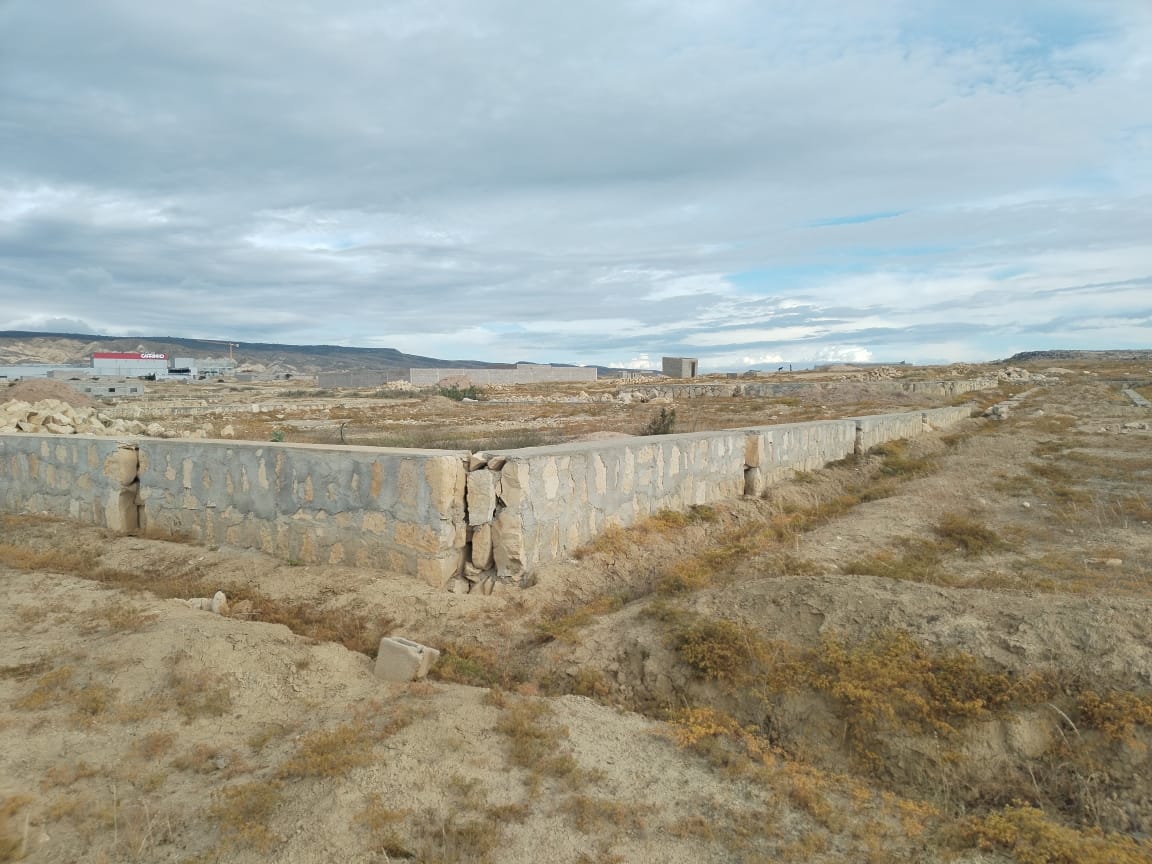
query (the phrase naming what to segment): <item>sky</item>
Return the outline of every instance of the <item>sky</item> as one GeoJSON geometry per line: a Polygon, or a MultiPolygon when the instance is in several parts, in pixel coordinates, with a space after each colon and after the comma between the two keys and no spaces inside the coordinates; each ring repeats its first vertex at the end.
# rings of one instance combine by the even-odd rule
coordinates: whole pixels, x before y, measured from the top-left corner
{"type": "Polygon", "coordinates": [[[702,373],[838,360],[933,363],[992,360],[1030,349],[1152,347],[1152,0],[585,0],[573,2],[493,0],[88,0],[63,6],[38,0],[0,0],[0,328],[392,348],[439,358],[659,367],[660,355],[698,356],[702,373]]]}

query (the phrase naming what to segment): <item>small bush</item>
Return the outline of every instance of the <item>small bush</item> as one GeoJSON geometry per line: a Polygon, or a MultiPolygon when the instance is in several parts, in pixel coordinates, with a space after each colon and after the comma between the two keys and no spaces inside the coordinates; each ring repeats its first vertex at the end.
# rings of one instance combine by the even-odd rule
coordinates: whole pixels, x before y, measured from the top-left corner
{"type": "Polygon", "coordinates": [[[909,479],[928,475],[937,469],[936,461],[930,456],[917,456],[910,453],[908,441],[901,439],[872,447],[870,452],[883,458],[879,472],[885,476],[909,479]]]}
{"type": "Polygon", "coordinates": [[[281,785],[276,781],[258,780],[224,788],[218,793],[216,801],[209,810],[210,815],[219,827],[220,845],[225,849],[248,848],[267,854],[278,844],[276,836],[269,827],[270,820],[283,801],[283,791],[281,785]]]}
{"type": "Polygon", "coordinates": [[[1077,708],[1082,724],[1100,731],[1111,740],[1133,740],[1133,731],[1136,726],[1152,727],[1152,695],[1146,694],[1142,695],[1124,691],[1110,691],[1102,695],[1092,691],[1086,691],[1079,696],[1077,708]]]}
{"type": "Polygon", "coordinates": [[[232,705],[230,689],[225,679],[217,673],[206,669],[190,669],[188,655],[181,652],[169,658],[170,670],[167,678],[168,694],[175,708],[188,722],[205,717],[220,717],[229,711],[232,705]]]}
{"type": "Polygon", "coordinates": [[[1079,830],[1061,825],[1048,819],[1040,809],[1022,804],[1016,804],[979,819],[973,819],[967,825],[967,839],[982,850],[1004,852],[1012,856],[1020,864],[1145,864],[1152,859],[1152,842],[1124,836],[1106,834],[1098,829],[1079,830]]]}
{"type": "Polygon", "coordinates": [[[977,556],[1003,547],[1004,543],[995,531],[969,516],[956,513],[949,513],[942,516],[933,527],[934,533],[941,539],[957,546],[968,556],[977,556]]]}
{"type": "Polygon", "coordinates": [[[375,731],[365,722],[353,722],[330,729],[314,731],[303,737],[295,753],[279,770],[278,775],[283,778],[326,777],[342,776],[354,768],[370,763],[373,754],[371,746],[376,739],[375,731]]]}
{"type": "Polygon", "coordinates": [[[749,629],[728,621],[699,620],[682,629],[675,635],[674,646],[681,659],[703,678],[735,684],[748,679],[754,671],[756,665],[766,657],[764,643],[749,629]]]}
{"type": "Polygon", "coordinates": [[[641,434],[645,436],[652,436],[672,434],[674,431],[676,423],[676,414],[675,409],[669,409],[661,407],[659,413],[653,417],[643,429],[641,434]]]}
{"type": "Polygon", "coordinates": [[[474,385],[469,385],[465,387],[452,385],[448,386],[440,386],[437,391],[438,395],[457,401],[461,401],[465,398],[478,401],[482,400],[485,395],[483,390],[474,385]]]}
{"type": "Polygon", "coordinates": [[[406,811],[393,809],[387,806],[379,793],[372,793],[364,807],[354,818],[356,823],[368,832],[370,838],[369,843],[373,851],[384,855],[385,862],[392,857],[405,859],[415,857],[407,848],[395,827],[406,818],[406,811]]]}

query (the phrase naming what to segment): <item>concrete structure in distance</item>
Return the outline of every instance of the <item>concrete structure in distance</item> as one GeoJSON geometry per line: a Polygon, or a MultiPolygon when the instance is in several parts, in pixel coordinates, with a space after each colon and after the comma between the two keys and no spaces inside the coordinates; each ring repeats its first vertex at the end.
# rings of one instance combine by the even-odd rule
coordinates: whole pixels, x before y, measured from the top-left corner
{"type": "Polygon", "coordinates": [[[683,357],[662,357],[662,371],[665,376],[676,378],[695,378],[698,374],[698,359],[683,357]]]}

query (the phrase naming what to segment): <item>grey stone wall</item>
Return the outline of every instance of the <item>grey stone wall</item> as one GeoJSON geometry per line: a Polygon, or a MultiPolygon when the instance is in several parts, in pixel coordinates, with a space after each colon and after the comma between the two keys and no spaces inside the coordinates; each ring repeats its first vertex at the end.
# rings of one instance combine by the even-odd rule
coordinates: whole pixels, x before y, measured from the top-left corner
{"type": "MultiPolygon", "coordinates": [[[[687,434],[566,444],[489,453],[486,463],[469,473],[469,522],[474,526],[490,526],[494,563],[501,577],[519,578],[541,564],[560,559],[568,551],[588,541],[610,525],[627,526],[663,508],[683,510],[692,505],[737,497],[744,491],[745,432],[737,431],[687,434]],[[472,489],[493,487],[493,495],[474,499],[472,489]]],[[[479,569],[491,565],[484,542],[485,553],[471,561],[479,569]]]]}
{"type": "Polygon", "coordinates": [[[410,369],[409,382],[418,386],[433,386],[446,379],[466,379],[476,386],[528,384],[535,383],[593,382],[597,380],[597,369],[593,367],[571,367],[528,364],[519,364],[514,368],[506,369],[466,368],[444,369],[410,369]]]}
{"type": "Polygon", "coordinates": [[[0,510],[9,513],[42,513],[96,525],[118,531],[131,531],[137,529],[137,445],[100,437],[26,434],[0,435],[0,510]]]}
{"type": "Polygon", "coordinates": [[[525,581],[536,567],[561,559],[611,525],[628,526],[664,508],[676,510],[762,492],[769,484],[889,440],[907,438],[956,423],[971,413],[967,406],[733,430],[578,443],[485,453],[178,439],[131,439],[25,434],[0,435],[0,511],[15,513],[47,513],[118,530],[184,537],[206,544],[258,549],[294,561],[361,566],[418,575],[437,588],[460,580],[490,587],[495,577],[525,581]]]}
{"type": "Polygon", "coordinates": [[[967,406],[864,417],[778,425],[737,430],[592,442],[494,452],[474,461],[468,479],[471,575],[483,580],[486,569],[495,568],[500,578],[526,579],[537,566],[561,559],[611,525],[628,526],[663,508],[678,510],[746,495],[760,495],[768,485],[791,476],[797,470],[812,470],[887,440],[910,437],[953,424],[971,413],[967,406]]]}
{"type": "Polygon", "coordinates": [[[141,528],[151,533],[188,536],[201,543],[255,548],[290,560],[373,567],[418,575],[439,586],[462,569],[465,541],[464,490],[468,452],[182,440],[140,441],[141,528]]]}
{"type": "Polygon", "coordinates": [[[660,383],[625,387],[618,391],[642,398],[663,398],[682,399],[738,396],[759,397],[779,397],[830,394],[858,395],[862,392],[880,393],[905,393],[917,395],[946,396],[996,388],[1000,382],[995,377],[938,381],[912,381],[890,380],[811,382],[721,381],[704,381],[687,384],[660,383]]]}

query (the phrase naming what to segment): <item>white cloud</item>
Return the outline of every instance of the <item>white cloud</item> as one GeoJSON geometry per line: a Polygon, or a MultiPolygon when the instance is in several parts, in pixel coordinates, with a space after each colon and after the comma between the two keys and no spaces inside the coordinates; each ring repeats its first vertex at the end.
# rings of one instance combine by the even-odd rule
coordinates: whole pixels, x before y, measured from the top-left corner
{"type": "Polygon", "coordinates": [[[144,0],[121,0],[59,16],[45,3],[4,6],[5,48],[0,54],[0,125],[9,136],[0,188],[0,308],[15,321],[58,316],[121,332],[196,332],[221,338],[379,345],[450,358],[588,361],[702,353],[735,369],[805,358],[990,357],[1061,341],[1085,347],[1151,343],[1152,269],[1147,240],[1152,234],[1152,52],[1152,8],[1138,0],[1036,4],[787,3],[760,4],[739,0],[655,4],[652,0],[518,6],[495,0],[449,0],[434,7],[349,0],[336,10],[314,4],[204,2],[162,9],[144,0]]]}

